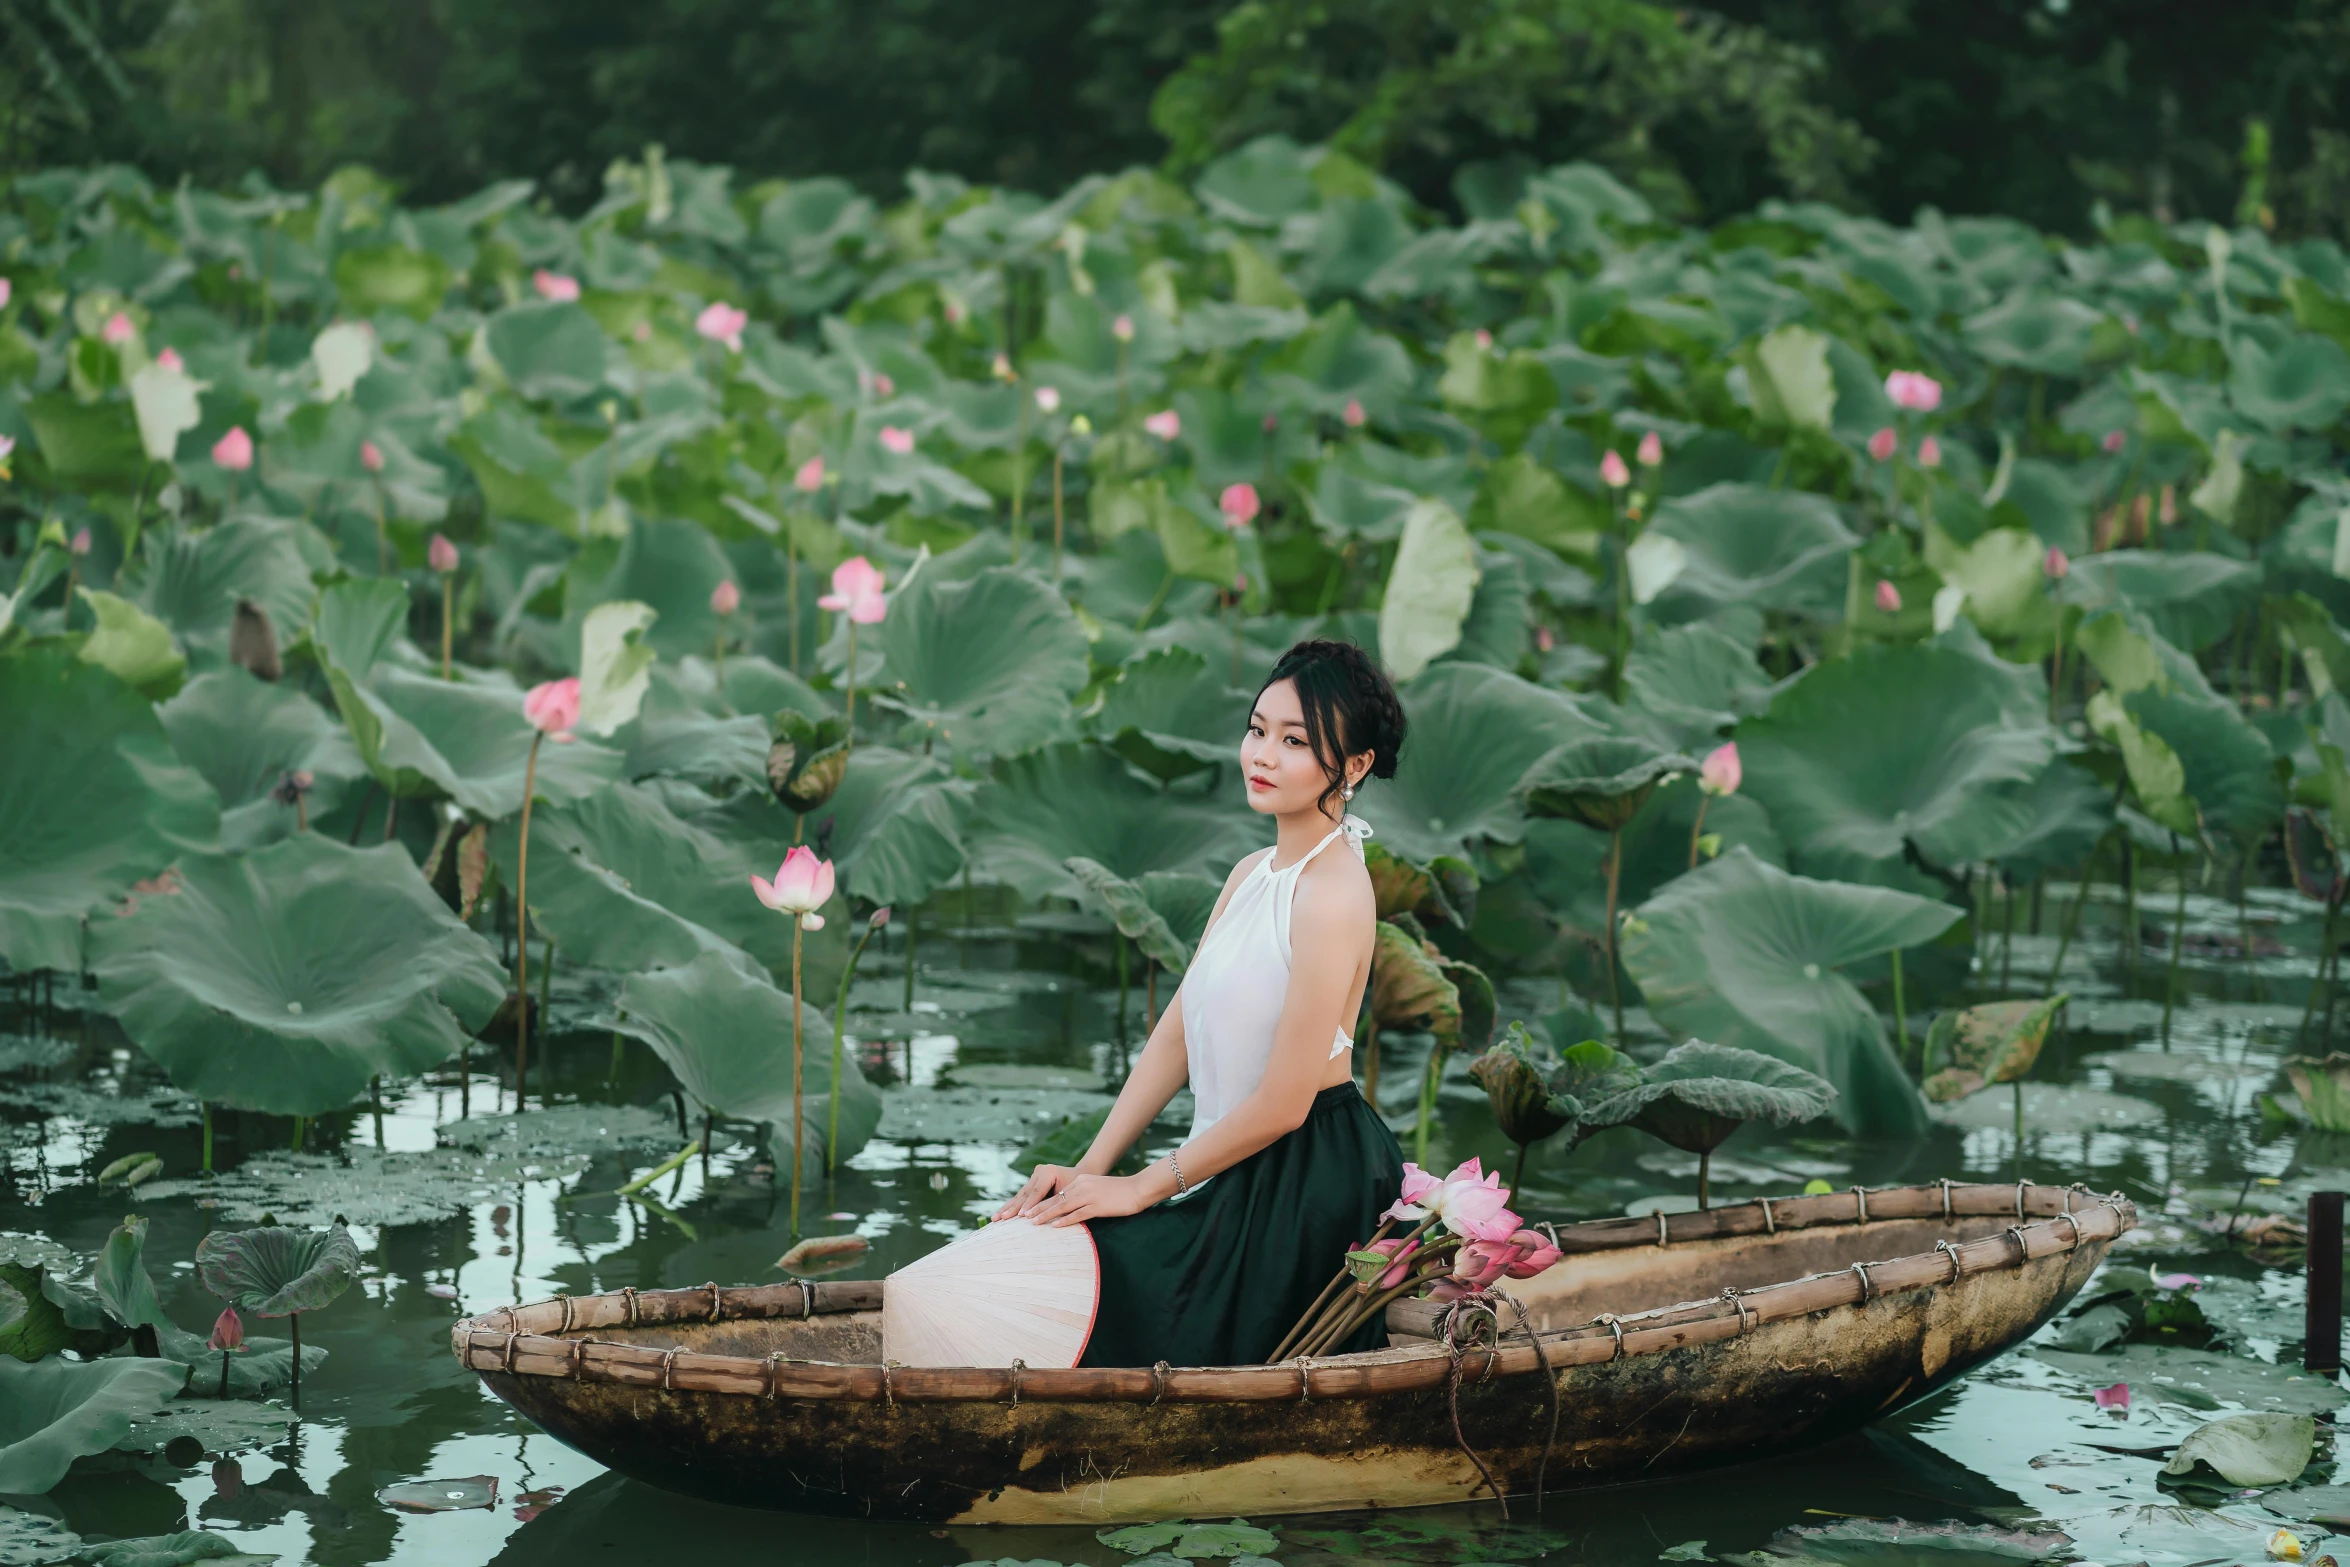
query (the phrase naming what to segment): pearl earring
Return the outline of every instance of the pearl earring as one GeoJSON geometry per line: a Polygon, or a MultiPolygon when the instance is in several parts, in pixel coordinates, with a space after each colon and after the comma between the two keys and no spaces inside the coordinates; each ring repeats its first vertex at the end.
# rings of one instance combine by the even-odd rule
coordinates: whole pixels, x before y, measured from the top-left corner
{"type": "Polygon", "coordinates": [[[1353,784],[1349,782],[1342,790],[1342,800],[1351,801],[1354,796],[1355,788],[1353,784]]]}

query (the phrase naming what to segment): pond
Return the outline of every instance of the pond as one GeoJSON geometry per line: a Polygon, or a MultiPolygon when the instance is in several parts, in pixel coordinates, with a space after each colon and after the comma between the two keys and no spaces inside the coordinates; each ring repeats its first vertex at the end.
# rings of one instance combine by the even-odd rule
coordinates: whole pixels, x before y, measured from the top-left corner
{"type": "MultiPolygon", "coordinates": [[[[361,1285],[305,1320],[305,1340],[328,1351],[301,1389],[297,1418],[208,1441],[233,1453],[106,1454],[18,1508],[91,1538],[143,1536],[200,1526],[283,1563],[545,1563],[670,1557],[688,1540],[697,1562],[803,1559],[926,1566],[1003,1558],[1111,1565],[1133,1557],[1087,1530],[870,1524],[734,1510],[676,1498],[608,1472],[525,1423],[451,1360],[447,1330],[457,1316],[555,1293],[771,1280],[790,1240],[780,1184],[752,1140],[727,1133],[631,1198],[615,1194],[695,1136],[651,1051],[594,1025],[610,997],[593,975],[558,972],[550,1014],[558,1030],[517,1122],[511,1080],[483,1056],[309,1127],[299,1156],[290,1119],[222,1114],[215,1125],[218,1177],[202,1181],[196,1118],[103,1018],[58,1002],[16,1010],[0,1043],[9,1163],[0,1242],[19,1259],[93,1254],[129,1206],[151,1218],[146,1254],[168,1312],[191,1328],[215,1313],[188,1259],[212,1226],[348,1216],[365,1261],[361,1285]],[[161,1155],[166,1173],[127,1198],[97,1172],[139,1149],[161,1155]]],[[[2335,1380],[2300,1373],[2301,1259],[2261,1217],[2299,1212],[2309,1190],[2350,1185],[2350,1144],[2301,1130],[2262,1100],[2293,1098],[2277,1068],[2296,1046],[2314,968],[2314,908],[2288,891],[2254,888],[2241,906],[2217,896],[2192,887],[2176,954],[2169,892],[2145,889],[2143,941],[2131,952],[2121,900],[2096,887],[2061,978],[2074,1001],[2024,1091],[2021,1147],[2005,1087],[1938,1111],[1932,1135],[1897,1147],[1749,1128],[1712,1160],[1716,1200],[1864,1183],[2027,1177],[2127,1193],[2142,1218],[2082,1296],[2155,1303],[2119,1342],[2079,1315],[1939,1394],[1848,1438],[1721,1471],[1516,1505],[1266,1519],[1281,1565],[1585,1560],[1905,1560],[1892,1520],[1951,1531],[1926,1541],[1940,1560],[2254,1561],[2280,1525],[2309,1543],[2350,1525],[2350,1491],[2331,1488],[2331,1426],[2320,1420],[2318,1462],[2293,1488],[2231,1494],[2160,1485],[2161,1456],[2216,1410],[2278,1407],[2327,1414],[2344,1398],[2335,1380]],[[2197,1274],[2199,1287],[2154,1291],[2148,1270],[2197,1274]],[[2101,1410],[2091,1392],[2126,1381],[2127,1409],[2101,1410]]],[[[859,1233],[871,1247],[843,1277],[877,1277],[968,1228],[1016,1184],[1014,1154],[1039,1133],[1099,1105],[1143,1027],[1142,987],[1121,998],[1101,926],[949,895],[933,900],[910,977],[901,925],[872,946],[849,1003],[852,1046],[887,1104],[879,1135],[809,1196],[809,1233],[859,1233]]],[[[1618,1130],[1566,1154],[1538,1145],[1526,1170],[1522,1212],[1578,1219],[1692,1203],[1696,1160],[1618,1130]]],[[[1942,1002],[2034,992],[2058,948],[2059,885],[2033,934],[2030,908],[1942,1002]]],[[[1478,1089],[1454,1063],[1438,1101],[1429,1162],[1510,1157],[1478,1089]]],[[[1408,1039],[1390,1041],[1381,1106],[1408,1129],[1417,1081],[1408,1039]]],[[[1560,1004],[1555,980],[1503,984],[1500,1017],[1538,1020],[1560,1004]]],[[[1634,1012],[1635,1048],[1665,1042],[1634,1012]]]]}

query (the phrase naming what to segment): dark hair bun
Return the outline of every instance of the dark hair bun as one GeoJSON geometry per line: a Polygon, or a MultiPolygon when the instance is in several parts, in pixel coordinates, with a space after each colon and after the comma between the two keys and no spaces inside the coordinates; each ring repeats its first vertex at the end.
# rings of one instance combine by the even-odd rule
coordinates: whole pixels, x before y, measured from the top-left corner
{"type": "Polygon", "coordinates": [[[1353,643],[1332,639],[1309,639],[1293,645],[1275,664],[1264,685],[1289,681],[1298,693],[1309,740],[1332,783],[1324,803],[1343,787],[1345,759],[1371,752],[1370,778],[1393,778],[1408,724],[1394,685],[1372,657],[1353,643]]]}

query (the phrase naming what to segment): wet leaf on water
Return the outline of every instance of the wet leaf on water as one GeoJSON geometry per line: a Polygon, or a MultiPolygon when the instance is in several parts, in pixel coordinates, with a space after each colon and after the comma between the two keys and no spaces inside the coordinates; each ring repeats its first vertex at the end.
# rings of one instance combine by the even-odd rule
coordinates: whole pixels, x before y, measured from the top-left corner
{"type": "Polygon", "coordinates": [[[108,1450],[128,1431],[132,1416],[154,1408],[179,1393],[184,1370],[167,1361],[128,1359],[76,1362],[54,1357],[31,1365],[0,1356],[0,1493],[32,1495],[49,1491],[76,1459],[108,1450]]]}
{"type": "Polygon", "coordinates": [[[1103,1543],[1137,1556],[1160,1551],[1188,1560],[1258,1555],[1278,1548],[1280,1542],[1273,1532],[1236,1519],[1226,1523],[1196,1523],[1182,1520],[1098,1531],[1096,1537],[1103,1543]]]}
{"type": "Polygon", "coordinates": [[[2201,1409],[2215,1409],[2227,1404],[2264,1412],[2314,1414],[2341,1408],[2350,1395],[2329,1377],[2304,1372],[2296,1366],[2276,1365],[2204,1350],[2166,1345],[2136,1344],[2093,1355],[2052,1348],[2033,1348],[2033,1356],[2094,1386],[2126,1380],[2136,1398],[2163,1400],[2201,1409]]]}
{"type": "Polygon", "coordinates": [[[446,1480],[430,1479],[385,1486],[376,1493],[378,1500],[388,1506],[408,1512],[431,1513],[494,1508],[497,1504],[499,1481],[495,1476],[480,1475],[446,1480]]]}
{"type": "MultiPolygon", "coordinates": [[[[2110,1130],[2160,1125],[2164,1114],[2161,1107],[2144,1100],[2078,1085],[2026,1081],[2022,1083],[2025,1123],[2033,1134],[2110,1130]]],[[[2015,1115],[2011,1094],[1982,1094],[1954,1103],[1928,1106],[1929,1115],[1936,1123],[1971,1130],[2011,1131],[2015,1115]]]]}
{"type": "Polygon", "coordinates": [[[882,1095],[882,1116],[876,1136],[885,1141],[931,1143],[962,1142],[1010,1142],[1023,1145],[1065,1120],[1090,1115],[1104,1104],[1102,1094],[1074,1090],[1046,1089],[908,1086],[890,1089],[882,1095]]]}
{"type": "MultiPolygon", "coordinates": [[[[284,1437],[297,1418],[290,1410],[245,1400],[196,1396],[180,1398],[149,1412],[132,1416],[128,1433],[114,1444],[114,1451],[162,1455],[177,1443],[193,1441],[203,1457],[217,1457],[273,1446],[284,1437]]],[[[199,1365],[194,1372],[193,1391],[198,1395],[209,1395],[213,1386],[199,1365]]],[[[210,1357],[217,1367],[219,1355],[210,1357]]]]}
{"type": "Polygon", "coordinates": [[[82,1547],[82,1559],[93,1567],[190,1567],[194,1562],[209,1561],[227,1564],[260,1564],[278,1561],[275,1555],[252,1555],[244,1552],[227,1536],[205,1531],[186,1531],[173,1534],[119,1540],[82,1547]]]}
{"type": "Polygon", "coordinates": [[[2133,1325],[2132,1316],[2117,1305],[2103,1303],[2067,1321],[2056,1333],[2053,1344],[2061,1350],[2085,1353],[2102,1351],[2126,1337],[2133,1325]]]}
{"type": "Polygon", "coordinates": [[[1681,1561],[1707,1561],[1712,1559],[1706,1552],[1707,1541],[1701,1539],[1689,1541],[1669,1548],[1658,1553],[1658,1560],[1681,1561]]]}
{"type": "Polygon", "coordinates": [[[97,1092],[72,1083],[36,1083],[0,1086],[0,1106],[30,1110],[44,1116],[75,1120],[99,1126],[146,1125],[164,1129],[198,1126],[202,1118],[200,1101],[168,1086],[120,1092],[97,1092]]]}
{"type": "Polygon", "coordinates": [[[23,1567],[43,1567],[70,1560],[81,1553],[82,1539],[58,1520],[8,1507],[0,1507],[0,1560],[23,1567]]]}
{"type": "Polygon", "coordinates": [[[1783,1567],[1786,1559],[1850,1564],[1855,1567],[1892,1567],[1925,1559],[1944,1564],[2038,1561],[2063,1553],[2074,1543],[2067,1534],[2053,1530],[2014,1530],[1952,1522],[1926,1526],[1899,1519],[1851,1519],[1821,1525],[1796,1526],[1780,1531],[1763,1551],[1736,1559],[1783,1567]]]}
{"type": "Polygon", "coordinates": [[[2236,1486],[2280,1485],[2296,1478],[2308,1467],[2314,1449],[2315,1421],[2311,1415],[2265,1412],[2223,1416],[2200,1427],[2182,1442],[2162,1471],[2165,1477],[2188,1477],[2202,1465],[2236,1486]]]}

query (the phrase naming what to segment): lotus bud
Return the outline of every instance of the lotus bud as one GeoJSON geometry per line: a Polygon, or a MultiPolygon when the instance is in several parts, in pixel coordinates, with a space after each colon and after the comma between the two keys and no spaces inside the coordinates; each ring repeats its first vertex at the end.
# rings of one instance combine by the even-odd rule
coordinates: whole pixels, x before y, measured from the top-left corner
{"type": "Polygon", "coordinates": [[[1265,434],[1270,435],[1277,431],[1279,423],[1277,414],[1269,412],[1262,417],[1261,428],[1265,434]]]}
{"type": "Polygon", "coordinates": [[[2126,432],[2122,429],[2116,428],[2108,431],[2102,439],[2101,444],[2103,451],[2108,454],[2118,454],[2123,450],[2126,443],[2126,432]]]}
{"type": "Polygon", "coordinates": [[[885,373],[875,372],[872,378],[873,391],[877,397],[886,398],[893,396],[895,389],[893,379],[885,373]]]}
{"type": "Polygon", "coordinates": [[[2068,576],[2070,567],[2069,558],[2061,548],[2052,545],[2048,549],[2044,558],[2043,566],[2044,574],[2049,580],[2060,581],[2068,576]]]}
{"type": "Polygon", "coordinates": [[[157,365],[162,369],[176,373],[184,372],[184,362],[181,356],[173,349],[168,346],[160,350],[156,358],[157,365]]]}
{"type": "Polygon", "coordinates": [[[794,845],[771,881],[754,874],[750,879],[760,902],[771,910],[793,916],[804,930],[821,929],[823,920],[815,911],[831,898],[836,883],[832,862],[820,859],[805,845],[794,845]]]}
{"type": "Polygon", "coordinates": [[[315,781],[313,772],[304,769],[286,771],[271,792],[272,799],[282,806],[294,806],[313,789],[315,781]]]}
{"type": "Polygon", "coordinates": [[[1480,350],[1491,350],[1494,345],[1494,339],[1490,329],[1480,328],[1474,331],[1474,341],[1480,350]]]}
{"type": "Polygon", "coordinates": [[[722,579],[713,589],[710,596],[710,606],[713,612],[721,617],[732,616],[740,606],[740,589],[732,579],[722,579]]]}
{"type": "Polygon", "coordinates": [[[1359,399],[1349,399],[1341,414],[1342,422],[1349,428],[1362,428],[1367,422],[1367,416],[1363,406],[1359,399]]]}
{"type": "Polygon", "coordinates": [[[534,288],[547,301],[557,303],[575,302],[580,298],[581,286],[578,279],[542,268],[535,271],[532,279],[534,288]]]}
{"type": "Polygon", "coordinates": [[[869,928],[877,932],[883,929],[889,924],[892,913],[891,905],[884,905],[874,910],[868,919],[869,928]]]}
{"type": "Polygon", "coordinates": [[[280,679],[283,673],[279,646],[272,621],[264,608],[250,599],[240,598],[235,607],[230,636],[229,652],[231,661],[257,678],[272,683],[280,679]]]}
{"type": "Polygon", "coordinates": [[[6,308],[12,296],[12,285],[9,279],[4,276],[0,276],[0,309],[6,308]]]}
{"type": "Polygon", "coordinates": [[[1039,411],[1049,416],[1058,411],[1061,401],[1061,395],[1057,388],[1047,385],[1043,385],[1036,388],[1034,395],[1036,405],[1039,411]]]}
{"type": "Polygon", "coordinates": [[[903,456],[911,454],[915,447],[915,437],[910,431],[894,426],[884,426],[879,433],[878,439],[881,446],[894,455],[903,456]]]}
{"type": "Polygon", "coordinates": [[[1556,647],[1556,634],[1546,625],[1537,624],[1534,629],[1534,639],[1537,650],[1546,654],[1556,647]]]}
{"type": "Polygon", "coordinates": [[[731,351],[740,352],[742,345],[742,334],[748,322],[747,313],[722,302],[711,302],[697,317],[695,324],[697,332],[706,339],[723,344],[731,351]]]}
{"type": "Polygon", "coordinates": [[[1070,425],[1071,433],[1079,437],[1088,437],[1094,432],[1089,417],[1081,413],[1073,418],[1070,425]]]}
{"type": "Polygon", "coordinates": [[[794,487],[802,493],[812,494],[821,489],[826,477],[825,464],[821,455],[810,458],[796,469],[793,481],[794,487]]]}
{"type": "Polygon", "coordinates": [[[1705,794],[1720,797],[1735,794],[1743,781],[1740,755],[1735,742],[1726,742],[1708,754],[1702,762],[1699,777],[1700,788],[1705,794]]]}
{"type": "Polygon", "coordinates": [[[1168,409],[1147,416],[1143,421],[1143,428],[1150,434],[1163,441],[1172,443],[1179,438],[1181,431],[1180,415],[1174,410],[1168,409]]]}
{"type": "Polygon", "coordinates": [[[1921,440],[1918,450],[1918,462],[1921,467],[1927,469],[1937,469],[1941,464],[1941,450],[1936,438],[1929,435],[1921,440]]]}
{"type": "Polygon", "coordinates": [[[1898,448],[1898,438],[1895,430],[1888,425],[1874,433],[1867,442],[1867,450],[1872,459],[1883,462],[1891,459],[1898,448]]]}
{"type": "Polygon", "coordinates": [[[1604,484],[1611,489],[1621,489],[1629,485],[1631,476],[1629,469],[1619,454],[1611,448],[1603,456],[1599,465],[1599,474],[1604,484]]]}
{"type": "Polygon", "coordinates": [[[242,426],[234,426],[212,448],[212,458],[217,466],[231,472],[249,471],[253,464],[255,452],[254,442],[242,426]]]}
{"type": "Polygon", "coordinates": [[[456,546],[442,534],[434,533],[428,545],[428,564],[433,572],[445,575],[453,573],[458,569],[460,562],[459,552],[456,546]]]}
{"type": "Polygon", "coordinates": [[[363,469],[372,474],[380,474],[385,468],[385,458],[381,448],[371,440],[363,440],[360,449],[360,458],[363,469]]]}
{"type": "Polygon", "coordinates": [[[1524,1048],[1522,1028],[1513,1028],[1510,1035],[1470,1063],[1469,1074],[1486,1090],[1493,1120],[1506,1137],[1523,1146],[1542,1140],[1567,1126],[1572,1116],[1555,1107],[1552,1093],[1542,1074],[1524,1048]]]}
{"type": "Polygon", "coordinates": [[[1897,408],[1918,412],[1932,412],[1940,405],[1942,390],[1940,383],[1922,372],[1896,371],[1888,375],[1885,385],[1888,397],[1897,408]]]}
{"type": "Polygon", "coordinates": [[[15,438],[0,434],[0,479],[8,479],[11,475],[9,459],[16,445],[15,438]]]}
{"type": "Polygon", "coordinates": [[[1134,340],[1136,333],[1135,323],[1130,315],[1122,314],[1113,319],[1111,326],[1112,335],[1120,343],[1130,343],[1134,340]]]}
{"type": "Polygon", "coordinates": [[[1660,436],[1652,429],[1643,435],[1636,451],[1636,458],[1640,465],[1653,468],[1661,465],[1664,456],[1660,436]]]}
{"type": "Polygon", "coordinates": [[[233,1305],[227,1307],[219,1314],[206,1345],[207,1350],[225,1353],[239,1352],[244,1348],[245,1336],[241,1318],[233,1305]]]}
{"type": "Polygon", "coordinates": [[[76,557],[86,557],[92,549],[92,535],[89,527],[85,526],[77,530],[69,542],[69,552],[76,557]]]}
{"type": "Polygon", "coordinates": [[[1250,524],[1260,512],[1260,500],[1253,483],[1239,482],[1224,488],[1219,499],[1219,508],[1229,528],[1237,530],[1250,524]]]}
{"type": "Polygon", "coordinates": [[[104,323],[101,333],[102,338],[107,344],[117,346],[127,343],[136,335],[136,328],[126,313],[117,312],[104,323]]]}
{"type": "Polygon", "coordinates": [[[569,743],[574,737],[572,732],[578,722],[581,704],[581,683],[575,676],[535,685],[524,699],[524,715],[533,726],[558,743],[569,743]]]}
{"type": "Polygon", "coordinates": [[[1880,579],[1875,589],[1874,600],[1876,607],[1881,611],[1889,614],[1899,612],[1902,607],[1902,598],[1897,587],[1889,579],[1880,579]]]}
{"type": "Polygon", "coordinates": [[[819,598],[819,607],[832,612],[845,612],[856,624],[873,624],[882,620],[886,612],[885,575],[861,554],[843,562],[831,575],[832,592],[819,598]]]}
{"type": "Polygon", "coordinates": [[[631,329],[631,337],[636,341],[641,343],[650,341],[653,335],[652,324],[647,320],[637,320],[631,329]]]}
{"type": "Polygon", "coordinates": [[[1507,1276],[1514,1279],[1528,1279],[1536,1276],[1560,1260],[1562,1253],[1555,1243],[1538,1231],[1522,1229],[1512,1236],[1511,1243],[1517,1253],[1517,1259],[1507,1266],[1507,1276]]]}

